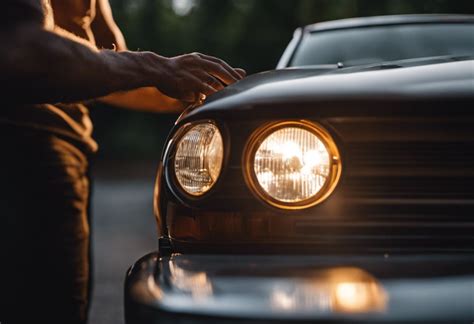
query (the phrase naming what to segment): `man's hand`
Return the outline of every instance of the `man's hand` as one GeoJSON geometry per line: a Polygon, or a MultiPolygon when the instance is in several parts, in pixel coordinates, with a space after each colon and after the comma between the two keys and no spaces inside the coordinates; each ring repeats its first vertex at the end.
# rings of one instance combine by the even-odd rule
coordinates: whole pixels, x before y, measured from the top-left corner
{"type": "Polygon", "coordinates": [[[116,106],[144,111],[157,112],[179,113],[192,103],[202,99],[203,95],[209,95],[222,89],[226,86],[243,78],[246,74],[245,70],[233,68],[223,61],[217,58],[197,53],[184,55],[172,58],[165,58],[152,53],[135,53],[146,61],[141,64],[146,76],[151,82],[148,87],[125,92],[116,92],[101,98],[100,101],[116,106]]]}
{"type": "Polygon", "coordinates": [[[186,102],[194,102],[198,100],[202,94],[208,96],[241,79],[247,74],[243,69],[235,69],[222,60],[214,57],[198,53],[188,54],[171,58],[162,57],[152,53],[147,53],[148,57],[147,62],[147,74],[158,89],[167,96],[186,102]]]}

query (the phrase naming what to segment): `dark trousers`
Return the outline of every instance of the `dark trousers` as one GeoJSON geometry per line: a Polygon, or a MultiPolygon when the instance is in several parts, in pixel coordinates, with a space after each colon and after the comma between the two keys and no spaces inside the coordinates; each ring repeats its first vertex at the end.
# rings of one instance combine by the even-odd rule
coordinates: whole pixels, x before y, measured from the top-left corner
{"type": "Polygon", "coordinates": [[[88,158],[79,144],[61,138],[46,132],[0,125],[0,249],[1,253],[0,292],[0,320],[1,324],[22,323],[54,323],[73,324],[86,322],[90,292],[90,233],[88,217],[89,201],[88,158]]]}

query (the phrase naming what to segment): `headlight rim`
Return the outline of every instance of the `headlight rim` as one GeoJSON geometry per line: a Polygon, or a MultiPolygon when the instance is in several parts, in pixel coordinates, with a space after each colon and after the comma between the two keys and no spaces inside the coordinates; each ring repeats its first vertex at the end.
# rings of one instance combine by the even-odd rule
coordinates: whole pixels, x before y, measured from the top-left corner
{"type": "Polygon", "coordinates": [[[230,142],[227,129],[224,124],[217,120],[209,119],[200,119],[198,120],[190,121],[180,125],[177,125],[177,130],[169,139],[164,157],[164,170],[165,179],[168,188],[179,201],[184,204],[189,206],[189,203],[196,203],[207,199],[215,193],[219,188],[227,167],[229,155],[230,142]],[[200,195],[192,195],[184,189],[177,178],[175,170],[175,159],[178,146],[182,138],[194,127],[201,124],[211,124],[217,128],[222,138],[223,146],[223,158],[220,173],[217,179],[208,191],[200,195]]]}
{"type": "Polygon", "coordinates": [[[269,122],[259,127],[252,133],[245,146],[242,163],[245,182],[254,196],[267,205],[281,211],[299,211],[311,208],[322,203],[329,198],[336,188],[342,176],[342,161],[341,154],[334,138],[328,130],[324,126],[319,123],[302,119],[295,120],[282,120],[269,122]],[[283,128],[294,127],[306,130],[317,136],[324,144],[330,155],[330,172],[327,181],[317,194],[309,198],[299,202],[291,203],[281,201],[270,196],[260,184],[254,170],[255,155],[262,142],[271,134],[283,128]]]}

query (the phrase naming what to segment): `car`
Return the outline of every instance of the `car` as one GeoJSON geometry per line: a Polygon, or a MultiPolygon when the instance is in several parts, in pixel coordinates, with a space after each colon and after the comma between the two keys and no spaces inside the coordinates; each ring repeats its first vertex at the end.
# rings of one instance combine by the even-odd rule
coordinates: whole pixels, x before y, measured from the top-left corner
{"type": "Polygon", "coordinates": [[[252,75],[217,93],[182,114],[171,131],[158,168],[154,201],[158,233],[158,250],[137,261],[125,275],[125,323],[216,323],[317,322],[472,323],[474,317],[474,16],[437,14],[369,17],[319,23],[297,29],[275,70],[252,75]]]}

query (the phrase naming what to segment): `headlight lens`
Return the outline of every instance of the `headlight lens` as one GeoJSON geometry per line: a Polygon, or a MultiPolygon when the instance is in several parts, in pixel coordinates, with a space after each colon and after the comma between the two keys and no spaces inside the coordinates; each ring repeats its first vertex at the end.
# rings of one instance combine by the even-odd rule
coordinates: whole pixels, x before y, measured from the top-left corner
{"type": "Polygon", "coordinates": [[[250,150],[249,168],[251,168],[251,177],[256,184],[255,189],[259,195],[271,204],[281,208],[294,209],[300,209],[315,205],[325,199],[332,192],[340,175],[340,160],[338,151],[333,141],[325,130],[317,125],[305,122],[285,122],[273,125],[259,133],[250,150]]]}
{"type": "Polygon", "coordinates": [[[223,140],[218,128],[212,122],[207,122],[192,126],[181,138],[177,145],[174,162],[174,168],[176,179],[183,190],[187,193],[194,196],[200,196],[209,191],[216,182],[221,172],[223,161],[223,140]]]}
{"type": "Polygon", "coordinates": [[[259,183],[266,192],[272,197],[280,201],[293,203],[305,200],[315,195],[321,190],[325,183],[329,174],[330,162],[329,153],[325,146],[317,136],[306,130],[300,128],[288,127],[276,131],[268,136],[262,143],[257,150],[255,155],[254,170],[259,183]]]}

